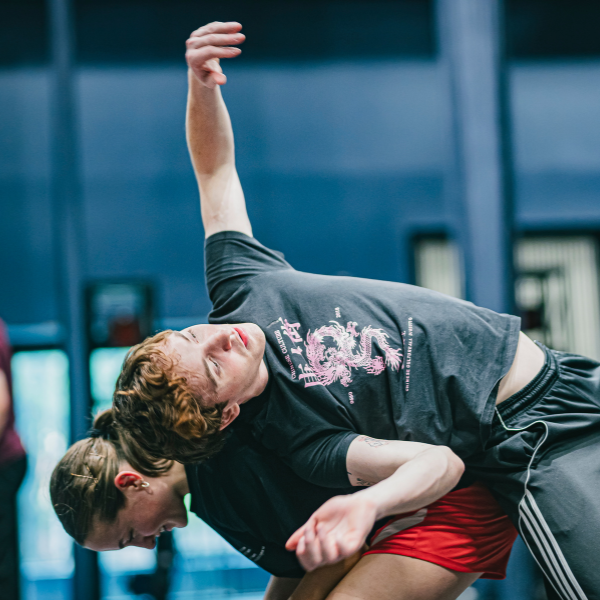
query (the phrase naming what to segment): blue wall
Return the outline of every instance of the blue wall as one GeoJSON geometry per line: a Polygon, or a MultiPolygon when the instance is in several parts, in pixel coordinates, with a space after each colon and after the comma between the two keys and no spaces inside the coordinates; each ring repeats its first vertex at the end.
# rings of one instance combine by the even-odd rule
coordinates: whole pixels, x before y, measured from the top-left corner
{"type": "MultiPolygon", "coordinates": [[[[226,65],[229,82],[224,89],[236,132],[238,166],[257,239],[283,251],[296,268],[330,274],[342,273],[395,280],[410,280],[410,240],[414,233],[444,229],[443,178],[448,117],[443,75],[433,61],[376,62],[226,65]]],[[[157,282],[160,318],[192,320],[204,317],[210,308],[203,281],[203,240],[196,186],[185,147],[184,116],[186,93],[185,68],[85,68],[78,72],[79,118],[82,181],[85,203],[88,269],[90,278],[143,277],[157,282]]],[[[517,223],[522,230],[600,230],[600,62],[516,64],[511,68],[517,195],[517,223]]],[[[53,283],[52,224],[49,195],[49,135],[48,74],[44,69],[0,70],[0,314],[10,325],[56,320],[53,283]]]]}

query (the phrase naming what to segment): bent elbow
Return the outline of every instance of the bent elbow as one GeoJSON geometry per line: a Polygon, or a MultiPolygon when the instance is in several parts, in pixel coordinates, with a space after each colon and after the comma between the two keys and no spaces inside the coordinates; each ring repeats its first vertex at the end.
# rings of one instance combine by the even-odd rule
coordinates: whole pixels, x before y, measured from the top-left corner
{"type": "Polygon", "coordinates": [[[439,447],[446,461],[446,471],[449,477],[454,483],[455,486],[462,476],[465,470],[465,465],[461,458],[456,455],[448,446],[441,446],[439,447]]]}

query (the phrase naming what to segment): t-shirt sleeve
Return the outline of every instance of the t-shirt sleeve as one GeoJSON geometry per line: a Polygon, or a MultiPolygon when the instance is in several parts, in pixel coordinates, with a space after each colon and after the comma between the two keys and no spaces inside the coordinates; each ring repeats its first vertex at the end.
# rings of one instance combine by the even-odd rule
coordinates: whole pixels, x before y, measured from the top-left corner
{"type": "Polygon", "coordinates": [[[226,231],[217,233],[206,239],[205,246],[205,273],[209,296],[214,306],[224,302],[237,290],[254,277],[272,271],[292,269],[291,265],[286,261],[282,253],[266,248],[255,239],[240,232],[226,231]]]}
{"type": "Polygon", "coordinates": [[[352,432],[341,432],[326,436],[323,436],[307,442],[297,447],[289,447],[282,458],[300,477],[312,484],[327,488],[348,488],[350,484],[346,464],[346,457],[350,444],[359,434],[352,432]]]}
{"type": "Polygon", "coordinates": [[[307,446],[303,458],[301,452],[297,455],[295,469],[303,478],[312,483],[327,488],[347,488],[350,484],[346,465],[348,449],[351,443],[359,434],[352,432],[348,432],[329,437],[322,441],[307,446]]]}
{"type": "MultiPolygon", "coordinates": [[[[240,425],[249,424],[256,441],[283,460],[296,474],[309,483],[326,488],[346,488],[350,486],[346,465],[348,448],[354,439],[358,436],[351,421],[344,417],[344,412],[338,403],[330,403],[326,406],[322,396],[304,394],[288,387],[278,386],[271,389],[260,407],[253,404],[254,400],[241,407],[241,413],[237,420],[240,425]]],[[[276,378],[269,372],[272,379],[276,378]]]]}

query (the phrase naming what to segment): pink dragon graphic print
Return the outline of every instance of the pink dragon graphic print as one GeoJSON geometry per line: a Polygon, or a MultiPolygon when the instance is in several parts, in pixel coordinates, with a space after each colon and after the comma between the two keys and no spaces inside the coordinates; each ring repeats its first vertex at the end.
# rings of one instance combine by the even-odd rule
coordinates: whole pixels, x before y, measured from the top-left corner
{"type": "MultiPolygon", "coordinates": [[[[350,320],[344,328],[338,321],[332,320],[329,324],[308,332],[304,341],[298,332],[300,323],[291,324],[285,319],[281,319],[283,334],[288,336],[292,342],[304,344],[306,364],[298,366],[302,372],[299,377],[307,387],[318,385],[328,386],[338,381],[346,388],[351,384],[353,369],[365,369],[368,374],[379,375],[388,367],[397,372],[402,366],[403,355],[400,349],[391,347],[388,341],[388,334],[381,329],[367,325],[358,332],[356,322],[350,320]],[[385,356],[372,356],[373,343],[376,343],[385,356]]],[[[302,348],[292,348],[292,354],[302,354],[302,348]]]]}

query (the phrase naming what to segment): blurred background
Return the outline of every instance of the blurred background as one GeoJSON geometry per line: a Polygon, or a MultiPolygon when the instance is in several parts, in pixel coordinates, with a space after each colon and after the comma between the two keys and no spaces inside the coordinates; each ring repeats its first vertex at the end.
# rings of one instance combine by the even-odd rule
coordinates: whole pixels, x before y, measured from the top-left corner
{"type": "MultiPolygon", "coordinates": [[[[580,0],[381,0],[371,1],[1,0],[0,15],[0,317],[6,322],[11,343],[16,426],[28,454],[28,471],[18,497],[22,598],[29,600],[125,599],[137,592],[179,600],[195,598],[260,598],[269,576],[232,549],[196,517],[172,539],[161,539],[161,553],[133,548],[96,557],[75,549],[53,514],[47,491],[50,472],[71,441],[85,434],[90,414],[110,404],[113,386],[126,349],[150,332],[205,322],[210,305],[203,279],[203,236],[196,185],[185,145],[184,118],[187,86],[183,44],[192,30],[212,20],[240,20],[247,38],[241,57],[223,65],[229,80],[223,90],[236,134],[237,162],[256,238],[283,253],[296,269],[414,283],[522,316],[524,330],[547,345],[600,359],[599,237],[600,227],[600,3],[580,0]]],[[[541,600],[545,597],[539,573],[521,544],[516,544],[505,582],[480,582],[463,596],[469,600],[541,600]]]]}

